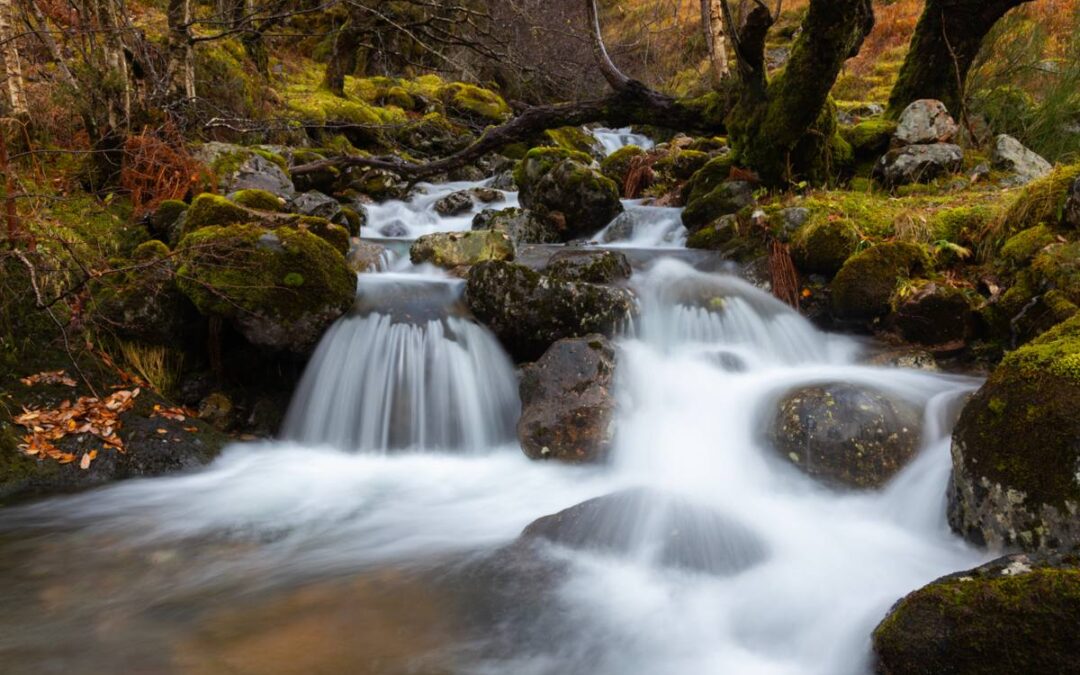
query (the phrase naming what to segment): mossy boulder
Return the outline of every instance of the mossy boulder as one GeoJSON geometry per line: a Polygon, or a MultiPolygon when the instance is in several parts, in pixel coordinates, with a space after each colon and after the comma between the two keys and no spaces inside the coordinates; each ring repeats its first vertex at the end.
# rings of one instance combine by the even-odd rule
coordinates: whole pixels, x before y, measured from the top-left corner
{"type": "Polygon", "coordinates": [[[846,219],[815,218],[810,220],[798,230],[793,238],[791,248],[792,258],[801,272],[813,274],[835,275],[847,260],[855,251],[861,239],[853,223],[846,219]]]}
{"type": "Polygon", "coordinates": [[[579,281],[608,284],[629,279],[633,271],[626,256],[622,252],[605,250],[577,250],[569,249],[556,252],[548,261],[544,269],[544,274],[561,281],[579,281]]]}
{"type": "Polygon", "coordinates": [[[647,154],[645,150],[635,145],[628,145],[617,150],[602,161],[600,166],[602,174],[615,182],[617,186],[623,186],[633,161],[637,158],[647,154]]]}
{"type": "Polygon", "coordinates": [[[241,206],[224,197],[208,193],[203,193],[196,197],[187,211],[182,230],[182,236],[206,227],[217,226],[223,226],[253,222],[259,218],[249,209],[241,206]]]}
{"type": "Polygon", "coordinates": [[[874,168],[873,175],[887,187],[896,188],[917,183],[927,183],[939,177],[957,172],[962,168],[964,156],[963,150],[958,145],[943,143],[935,143],[928,145],[911,145],[891,150],[882,156],[874,168]]]}
{"type": "Polygon", "coordinates": [[[899,283],[927,271],[932,265],[925,247],[911,242],[883,242],[858,253],[847,260],[831,283],[832,306],[835,316],[847,319],[871,319],[884,316],[892,310],[891,301],[899,283]]]}
{"type": "Polygon", "coordinates": [[[931,281],[925,281],[905,288],[894,299],[895,310],[892,320],[898,332],[906,341],[929,346],[943,346],[962,342],[970,335],[973,316],[973,303],[965,290],[931,281]]]}
{"type": "Polygon", "coordinates": [[[1070,191],[1076,181],[1080,180],[1080,163],[1056,167],[1049,175],[1030,183],[1022,190],[999,220],[999,231],[1005,236],[1043,224],[1053,228],[1061,226],[1068,229],[1080,226],[1080,222],[1074,225],[1065,217],[1070,212],[1065,208],[1070,198],[1070,191]]]}
{"type": "Polygon", "coordinates": [[[863,120],[852,126],[840,128],[840,132],[844,139],[850,144],[856,162],[875,160],[887,151],[898,126],[895,121],[882,118],[863,120]]]}
{"type": "Polygon", "coordinates": [[[916,407],[874,389],[843,383],[833,383],[803,388],[785,395],[780,401],[769,432],[772,445],[778,454],[805,473],[829,485],[846,488],[864,489],[881,487],[907,464],[918,450],[920,434],[920,412],[916,407]]]}
{"type": "Polygon", "coordinates": [[[711,159],[692,174],[686,186],[685,195],[687,202],[700,199],[722,184],[732,179],[732,170],[735,166],[735,161],[732,153],[727,153],[711,159]]]}
{"type": "Polygon", "coordinates": [[[1008,355],[964,408],[953,434],[953,476],[949,497],[949,520],[955,529],[974,542],[994,547],[1015,546],[1028,550],[1042,550],[1080,545],[1080,442],[1080,331],[1080,317],[1073,317],[1008,355]]]}
{"type": "Polygon", "coordinates": [[[350,235],[346,228],[324,218],[309,216],[302,216],[295,220],[284,221],[286,226],[310,232],[327,242],[342,256],[346,255],[350,247],[350,235]]]}
{"type": "Polygon", "coordinates": [[[472,313],[493,331],[514,358],[519,361],[531,361],[540,357],[552,343],[560,339],[585,336],[594,333],[612,336],[632,314],[635,308],[633,297],[628,290],[604,285],[557,280],[534,271],[522,265],[501,261],[479,263],[470,270],[466,287],[465,299],[472,313]]]}
{"type": "Polygon", "coordinates": [[[474,265],[480,262],[492,260],[513,260],[515,255],[514,245],[506,233],[495,230],[476,230],[478,231],[439,233],[425,235],[416,240],[410,248],[410,258],[414,264],[429,263],[447,269],[451,269],[474,265]]]}
{"type": "Polygon", "coordinates": [[[178,249],[180,264],[178,275],[180,288],[204,315],[226,319],[253,345],[305,354],[311,350],[326,328],[352,305],[355,297],[355,278],[341,254],[325,241],[309,231],[284,226],[270,231],[255,224],[205,227],[183,238],[178,249]]]}
{"type": "Polygon", "coordinates": [[[164,242],[174,241],[179,235],[179,222],[189,208],[184,201],[170,199],[162,201],[148,220],[149,232],[152,236],[164,242]]]}
{"type": "Polygon", "coordinates": [[[614,346],[603,335],[589,335],[584,337],[563,339],[552,344],[538,361],[523,368],[520,389],[522,413],[517,426],[518,434],[524,454],[533,459],[551,459],[572,463],[590,463],[602,461],[609,453],[613,436],[612,424],[615,410],[614,379],[616,356],[614,346]]]}
{"type": "Polygon", "coordinates": [[[705,194],[695,194],[692,190],[691,197],[682,213],[682,223],[692,234],[721,217],[735,214],[754,203],[753,185],[745,181],[724,181],[705,194]]]}
{"type": "Polygon", "coordinates": [[[591,161],[585,154],[554,148],[533,148],[515,168],[514,178],[520,189],[519,198],[522,205],[550,222],[563,242],[594,234],[608,224],[623,210],[617,184],[590,166],[591,161]]]}
{"type": "Polygon", "coordinates": [[[286,199],[291,198],[295,193],[295,187],[288,173],[288,164],[282,156],[267,149],[216,142],[208,142],[199,147],[196,152],[196,157],[208,165],[218,181],[217,189],[226,194],[246,189],[261,189],[286,199]]]}
{"type": "Polygon", "coordinates": [[[1080,242],[1073,242],[1066,244],[1053,244],[1044,248],[1034,258],[1032,262],[1032,270],[1047,283],[1049,287],[1058,290],[1074,303],[1080,302],[1080,242]]]}
{"type": "Polygon", "coordinates": [[[557,243],[560,239],[559,233],[550,222],[538,216],[530,210],[516,207],[497,210],[485,209],[473,218],[471,229],[475,231],[482,230],[494,230],[506,233],[516,245],[527,244],[557,243]]]}
{"type": "Polygon", "coordinates": [[[999,252],[998,259],[1008,268],[1016,269],[1027,265],[1044,249],[1057,241],[1056,237],[1049,227],[1043,224],[1020,231],[1006,241],[999,252]]]}
{"type": "Polygon", "coordinates": [[[726,215],[690,234],[686,244],[687,248],[718,251],[726,258],[740,262],[750,262],[767,254],[764,238],[750,234],[750,225],[734,215],[726,215]]]}
{"type": "Polygon", "coordinates": [[[285,210],[284,200],[268,191],[256,189],[244,189],[233,193],[228,196],[229,200],[241,206],[251,209],[274,212],[281,212],[285,210]]]}
{"type": "Polygon", "coordinates": [[[598,140],[586,129],[582,127],[571,126],[547,130],[543,131],[544,144],[560,148],[584,153],[598,159],[602,157],[602,149],[598,140]]]}
{"type": "Polygon", "coordinates": [[[1074,554],[1041,555],[1019,554],[1002,557],[975,569],[948,575],[902,598],[872,633],[878,673],[893,675],[953,674],[958,675],[1025,675],[1029,673],[1071,673],[1080,670],[1080,567],[1080,559],[1074,554]]]}
{"type": "Polygon", "coordinates": [[[500,123],[509,118],[512,112],[509,106],[501,96],[489,90],[473,85],[462,83],[450,83],[441,88],[439,95],[450,113],[481,123],[500,123]]]}
{"type": "Polygon", "coordinates": [[[688,180],[708,163],[711,155],[702,151],[684,148],[674,148],[661,156],[653,165],[653,172],[658,175],[660,183],[679,182],[688,180]]]}

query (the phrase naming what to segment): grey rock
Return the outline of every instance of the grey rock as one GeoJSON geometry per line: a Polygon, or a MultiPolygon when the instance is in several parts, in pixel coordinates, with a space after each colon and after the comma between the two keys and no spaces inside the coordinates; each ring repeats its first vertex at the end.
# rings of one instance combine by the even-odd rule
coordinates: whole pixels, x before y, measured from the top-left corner
{"type": "Polygon", "coordinates": [[[343,213],[341,205],[336,199],[317,191],[312,190],[302,193],[293,199],[292,204],[294,210],[303,215],[325,218],[336,224],[348,226],[348,222],[343,213]]]}
{"type": "Polygon", "coordinates": [[[1004,134],[997,136],[992,156],[992,161],[996,169],[1013,172],[1022,185],[1049,174],[1052,170],[1052,165],[1041,156],[1027,148],[1016,139],[1008,135],[1004,134]]]}
{"type": "Polygon", "coordinates": [[[946,143],[952,140],[959,131],[959,127],[942,102],[931,99],[921,99],[911,103],[901,114],[895,136],[898,142],[905,145],[946,143]]]}
{"type": "Polygon", "coordinates": [[[953,173],[961,169],[964,155],[962,149],[957,145],[942,143],[925,145],[911,145],[889,151],[875,166],[874,175],[887,186],[892,187],[920,182],[926,182],[945,174],[953,173]]]}

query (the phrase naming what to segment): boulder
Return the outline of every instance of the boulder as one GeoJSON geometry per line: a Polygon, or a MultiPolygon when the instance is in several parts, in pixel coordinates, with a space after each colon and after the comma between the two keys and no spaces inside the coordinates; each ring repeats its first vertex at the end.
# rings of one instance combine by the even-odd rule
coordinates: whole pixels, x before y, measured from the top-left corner
{"type": "Polygon", "coordinates": [[[349,223],[344,214],[341,204],[334,198],[317,191],[310,190],[295,197],[292,202],[293,209],[298,213],[308,216],[323,218],[338,225],[349,226],[349,223]]]}
{"type": "Polygon", "coordinates": [[[631,276],[632,270],[629,262],[624,253],[607,250],[576,250],[570,249],[557,251],[547,262],[544,273],[554,278],[565,281],[581,281],[593,283],[608,284],[627,279],[631,276]]]}
{"type": "Polygon", "coordinates": [[[1080,229],[1080,177],[1077,177],[1072,183],[1067,195],[1062,221],[1064,226],[1076,229],[1080,229]]]}
{"type": "Polygon", "coordinates": [[[251,209],[273,212],[281,212],[285,211],[285,205],[283,199],[263,190],[255,189],[245,189],[234,192],[228,195],[228,199],[238,205],[251,209]]]}
{"type": "Polygon", "coordinates": [[[981,674],[1080,673],[1080,559],[1074,554],[1039,555],[1017,554],[1002,557],[972,570],[949,575],[916,590],[897,602],[873,633],[873,643],[878,672],[887,675],[920,675],[928,673],[981,674]]]}
{"type": "Polygon", "coordinates": [[[254,224],[204,227],[182,239],[177,251],[180,267],[177,274],[180,287],[202,314],[227,320],[253,345],[303,354],[309,353],[327,327],[351,307],[355,298],[355,276],[348,267],[343,256],[324,240],[308,231],[286,227],[270,230],[254,224]]]}
{"type": "Polygon", "coordinates": [[[518,425],[518,436],[525,454],[533,459],[552,459],[573,463],[589,463],[603,461],[609,452],[613,435],[613,418],[616,404],[613,389],[615,365],[615,349],[603,335],[589,335],[584,337],[559,340],[550,346],[539,360],[523,368],[520,386],[522,410],[518,425]]]}
{"type": "Polygon", "coordinates": [[[769,432],[773,448],[784,458],[809,475],[829,485],[858,489],[879,488],[889,481],[918,452],[920,412],[914,407],[871,388],[843,383],[831,383],[803,388],[785,395],[780,401],[769,432]]]}
{"type": "Polygon", "coordinates": [[[466,302],[476,317],[494,332],[513,357],[519,361],[530,361],[539,358],[551,344],[563,338],[580,337],[595,333],[613,335],[632,314],[635,308],[634,298],[628,290],[597,284],[563,281],[542,275],[522,265],[501,261],[490,261],[475,265],[469,273],[465,295],[466,302]]]}
{"type": "Polygon", "coordinates": [[[779,236],[782,241],[789,242],[792,238],[810,219],[812,214],[810,210],[804,207],[789,207],[780,210],[778,213],[779,217],[779,236]]]}
{"type": "Polygon", "coordinates": [[[370,242],[354,240],[346,258],[347,265],[355,273],[361,273],[381,271],[386,263],[387,250],[384,246],[370,242]]]}
{"type": "Polygon", "coordinates": [[[855,251],[860,241],[859,235],[853,223],[846,219],[833,220],[826,218],[813,220],[798,230],[793,239],[791,249],[792,258],[799,270],[805,273],[831,276],[836,274],[855,251]]]}
{"type": "Polygon", "coordinates": [[[538,216],[530,210],[513,207],[499,210],[485,209],[475,216],[472,222],[472,230],[494,230],[506,233],[517,244],[531,244],[554,243],[559,242],[559,234],[547,220],[538,216]]]}
{"type": "Polygon", "coordinates": [[[434,207],[435,211],[440,215],[444,217],[450,217],[460,215],[472,209],[473,205],[472,196],[468,190],[462,190],[450,194],[436,201],[434,207]]]}
{"type": "Polygon", "coordinates": [[[646,155],[646,151],[637,145],[628,145],[617,150],[602,160],[601,165],[601,172],[619,186],[621,192],[632,164],[636,158],[646,155]]]}
{"type": "Polygon", "coordinates": [[[179,234],[182,226],[181,219],[184,218],[189,207],[183,200],[163,200],[154,212],[147,220],[148,230],[151,236],[163,242],[174,243],[179,240],[179,234]]]}
{"type": "Polygon", "coordinates": [[[921,99],[913,102],[901,113],[894,137],[900,144],[909,145],[949,143],[959,131],[959,127],[941,101],[930,99],[921,99]]]}
{"type": "Polygon", "coordinates": [[[942,175],[954,173],[961,169],[964,155],[962,149],[957,145],[942,143],[925,145],[913,145],[891,150],[883,156],[874,167],[874,176],[883,182],[887,187],[895,187],[915,183],[927,182],[942,175]]]}
{"type": "Polygon", "coordinates": [[[490,204],[502,201],[504,200],[504,196],[499,190],[488,187],[476,187],[467,192],[477,201],[483,204],[490,204]]]}
{"type": "Polygon", "coordinates": [[[552,148],[535,148],[528,153],[515,169],[515,180],[520,189],[519,198],[522,206],[551,222],[561,242],[591,236],[608,224],[623,210],[618,188],[614,182],[590,166],[591,158],[580,153],[552,148]]]}
{"type": "Polygon", "coordinates": [[[972,306],[967,294],[961,289],[932,282],[923,283],[896,300],[896,309],[893,319],[895,326],[906,341],[931,346],[961,342],[967,338],[972,324],[972,306]]]}
{"type": "Polygon", "coordinates": [[[259,189],[289,200],[297,193],[291,178],[285,169],[286,164],[283,158],[271,152],[261,149],[216,142],[203,144],[196,156],[211,167],[218,179],[218,188],[226,194],[245,189],[259,189]]]}
{"type": "Polygon", "coordinates": [[[744,181],[724,181],[708,192],[703,194],[692,192],[682,215],[682,222],[690,232],[694,233],[721,217],[735,214],[754,203],[752,183],[744,181]]]}
{"type": "Polygon", "coordinates": [[[711,509],[688,500],[649,489],[638,488],[625,490],[589,500],[555,514],[540,518],[529,525],[520,536],[525,540],[542,540],[577,550],[586,550],[625,557],[637,557],[646,552],[652,562],[657,565],[722,576],[732,575],[756,565],[767,557],[767,550],[763,542],[743,524],[711,509]]]}
{"type": "Polygon", "coordinates": [[[949,522],[969,540],[998,549],[1009,546],[1035,551],[1080,545],[1080,442],[1080,327],[1080,316],[1075,316],[1007,355],[963,410],[954,430],[952,447],[953,473],[949,496],[949,522]]]}
{"type": "Polygon", "coordinates": [[[515,256],[514,245],[507,234],[494,230],[482,230],[478,231],[437,233],[423,236],[416,240],[410,248],[410,258],[414,264],[429,263],[448,269],[474,265],[480,262],[493,260],[506,261],[513,260],[515,256]]]}
{"type": "Polygon", "coordinates": [[[870,319],[888,314],[891,310],[891,301],[898,282],[922,273],[931,267],[930,257],[923,246],[908,242],[884,242],[862,251],[849,258],[840,269],[831,284],[833,313],[840,318],[853,319],[870,319]]]}
{"type": "Polygon", "coordinates": [[[1053,168],[1051,164],[1041,156],[1027,148],[1012,136],[1003,134],[996,137],[995,144],[991,159],[995,168],[1013,173],[1020,184],[1025,184],[1049,174],[1053,168]]]}

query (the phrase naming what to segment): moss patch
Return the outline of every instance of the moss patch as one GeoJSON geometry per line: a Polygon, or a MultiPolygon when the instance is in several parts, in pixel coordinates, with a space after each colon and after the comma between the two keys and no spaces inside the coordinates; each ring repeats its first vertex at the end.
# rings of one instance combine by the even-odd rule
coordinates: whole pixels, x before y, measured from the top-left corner
{"type": "Polygon", "coordinates": [[[833,311],[839,316],[846,318],[871,318],[883,316],[891,310],[891,299],[897,286],[901,281],[928,270],[931,266],[930,258],[924,246],[908,242],[885,242],[864,250],[847,260],[837,274],[831,286],[833,311]]]}

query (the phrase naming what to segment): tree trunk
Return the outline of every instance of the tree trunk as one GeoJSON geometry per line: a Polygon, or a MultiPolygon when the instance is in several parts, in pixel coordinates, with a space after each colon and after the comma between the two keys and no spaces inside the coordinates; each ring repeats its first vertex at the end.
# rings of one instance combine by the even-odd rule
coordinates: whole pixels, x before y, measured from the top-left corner
{"type": "Polygon", "coordinates": [[[709,56],[714,87],[729,76],[730,72],[728,63],[726,41],[721,3],[724,0],[701,0],[701,21],[709,56]]]}
{"type": "Polygon", "coordinates": [[[729,133],[740,163],[756,171],[766,184],[779,184],[804,179],[820,182],[832,173],[833,151],[842,146],[834,145],[836,134],[835,109],[829,104],[829,93],[845,61],[856,54],[873,25],[872,0],[812,0],[801,33],[794,43],[790,59],[784,71],[768,84],[763,96],[756,95],[752,88],[744,87],[740,100],[728,118],[729,133]]]}
{"type": "Polygon", "coordinates": [[[196,97],[194,52],[190,29],[191,15],[191,0],[169,0],[167,12],[168,24],[168,53],[167,80],[170,88],[169,97],[191,101],[196,97]]]}
{"type": "Polygon", "coordinates": [[[1032,0],[927,0],[926,6],[915,31],[908,53],[890,97],[888,113],[895,118],[913,101],[926,98],[941,100],[954,115],[960,115],[963,99],[963,90],[969,70],[981,47],[983,40],[997,21],[1011,9],[1032,0]]]}
{"type": "Polygon", "coordinates": [[[344,96],[344,89],[345,77],[355,72],[357,67],[357,56],[361,35],[360,23],[355,16],[350,16],[337,33],[331,54],[325,70],[323,86],[330,91],[339,96],[344,96]]]}
{"type": "Polygon", "coordinates": [[[0,0],[0,59],[3,63],[3,73],[5,78],[8,97],[8,102],[12,116],[24,119],[28,118],[29,114],[24,91],[24,82],[17,45],[13,28],[14,16],[13,0],[0,0]]]}

